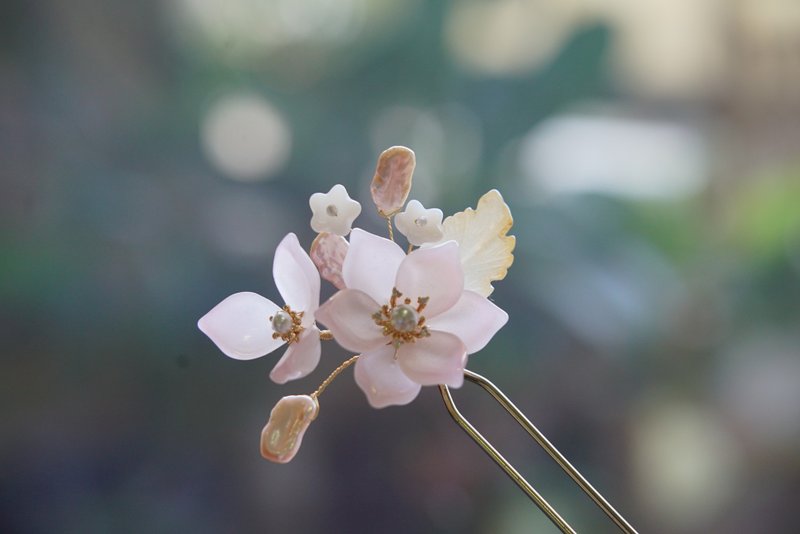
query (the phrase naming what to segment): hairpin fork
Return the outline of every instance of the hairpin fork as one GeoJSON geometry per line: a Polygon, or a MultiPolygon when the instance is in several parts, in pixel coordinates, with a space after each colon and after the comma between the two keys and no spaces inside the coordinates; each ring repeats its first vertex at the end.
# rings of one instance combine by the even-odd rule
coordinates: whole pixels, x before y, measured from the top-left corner
{"type": "MultiPolygon", "coordinates": [[[[465,369],[464,375],[467,380],[478,385],[490,394],[545,451],[618,527],[625,534],[637,534],[637,532],[625,519],[580,473],[505,395],[500,389],[483,376],[465,369]]],[[[439,388],[446,407],[451,416],[464,430],[506,473],[562,532],[575,534],[575,531],[557,512],[497,450],[458,410],[449,389],[446,385],[440,385],[439,388]]]]}

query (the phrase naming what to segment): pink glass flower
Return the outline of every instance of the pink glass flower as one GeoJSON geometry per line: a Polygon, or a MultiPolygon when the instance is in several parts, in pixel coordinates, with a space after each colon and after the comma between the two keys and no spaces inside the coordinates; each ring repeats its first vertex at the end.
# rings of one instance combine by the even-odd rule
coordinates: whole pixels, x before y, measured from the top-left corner
{"type": "Polygon", "coordinates": [[[319,330],[314,322],[314,314],[319,306],[320,276],[311,259],[300,245],[295,234],[289,233],[280,243],[275,252],[273,266],[273,275],[277,288],[287,305],[281,307],[266,298],[251,292],[235,293],[222,301],[198,321],[198,327],[229,357],[241,360],[248,360],[260,357],[272,352],[285,343],[289,344],[286,352],[271,371],[270,378],[280,384],[305,376],[314,370],[319,361],[321,352],[319,330]]]}
{"type": "Polygon", "coordinates": [[[342,271],[346,288],[339,291],[317,310],[315,319],[328,327],[339,344],[347,349],[361,354],[355,365],[355,380],[374,408],[410,403],[417,396],[422,385],[446,384],[458,388],[462,383],[467,356],[483,348],[509,318],[505,312],[481,295],[464,289],[464,279],[456,241],[452,241],[428,248],[418,249],[406,255],[397,243],[354,228],[342,271]]]}

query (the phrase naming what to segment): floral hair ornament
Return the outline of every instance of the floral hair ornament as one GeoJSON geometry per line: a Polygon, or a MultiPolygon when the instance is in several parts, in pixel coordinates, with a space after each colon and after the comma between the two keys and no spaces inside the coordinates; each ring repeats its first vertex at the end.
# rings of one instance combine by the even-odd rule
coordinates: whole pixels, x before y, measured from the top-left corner
{"type": "Polygon", "coordinates": [[[318,233],[307,254],[291,232],[277,245],[272,272],[278,290],[285,303],[282,307],[255,293],[245,292],[230,295],[199,320],[198,327],[229,357],[246,360],[264,356],[286,343],[287,349],[270,373],[270,379],[281,384],[310,374],[317,366],[321,353],[321,340],[333,340],[355,354],[340,364],[311,394],[284,396],[274,407],[261,435],[261,453],[268,461],[288,463],[298,451],[306,431],[319,412],[319,397],[333,380],[352,364],[356,383],[374,409],[413,402],[423,386],[438,386],[449,414],[508,475],[562,532],[575,532],[558,513],[459,412],[449,389],[461,387],[465,379],[485,389],[530,435],[623,532],[636,533],[632,526],[609,504],[526,417],[492,382],[466,368],[468,356],[483,349],[508,320],[508,314],[488,299],[493,290],[492,282],[503,279],[512,263],[515,237],[507,235],[514,220],[499,191],[492,190],[480,197],[477,206],[445,218],[440,209],[427,209],[416,199],[406,203],[411,187],[416,155],[409,148],[397,146],[385,150],[379,157],[370,192],[379,214],[387,223],[388,239],[351,226],[362,210],[342,186],[337,184],[327,193],[314,193],[309,202],[313,215],[310,226],[318,233]],[[321,278],[331,283],[338,291],[324,303],[319,303],[321,278]],[[409,244],[405,251],[395,240],[394,226],[409,244]],[[320,331],[318,323],[328,328],[320,331]]]}

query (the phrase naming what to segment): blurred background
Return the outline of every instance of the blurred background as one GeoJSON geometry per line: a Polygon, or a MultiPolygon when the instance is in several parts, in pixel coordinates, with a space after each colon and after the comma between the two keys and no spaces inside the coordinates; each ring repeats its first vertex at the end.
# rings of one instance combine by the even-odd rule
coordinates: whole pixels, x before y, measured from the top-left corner
{"type": "MultiPolygon", "coordinates": [[[[557,532],[553,526],[449,418],[435,388],[427,388],[411,406],[372,410],[347,371],[323,395],[321,412],[293,463],[278,466],[260,459],[257,440],[272,406],[281,396],[311,392],[348,354],[329,342],[315,374],[281,387],[267,380],[276,355],[244,363],[226,358],[196,329],[196,320],[227,295],[245,289],[278,299],[271,277],[272,250],[290,230],[310,246],[308,196],[340,182],[365,206],[357,225],[383,233],[367,190],[380,150],[399,143],[415,149],[418,163],[411,197],[451,214],[472,205],[491,187],[501,190],[515,217],[516,261],[491,298],[511,315],[509,323],[468,366],[494,380],[642,533],[797,532],[800,481],[800,4],[795,0],[142,0],[10,1],[0,8],[0,414],[0,531],[9,533],[182,532],[405,532],[490,533],[557,532]]],[[[487,395],[469,383],[454,394],[461,409],[580,532],[615,533],[610,523],[487,395]]]]}

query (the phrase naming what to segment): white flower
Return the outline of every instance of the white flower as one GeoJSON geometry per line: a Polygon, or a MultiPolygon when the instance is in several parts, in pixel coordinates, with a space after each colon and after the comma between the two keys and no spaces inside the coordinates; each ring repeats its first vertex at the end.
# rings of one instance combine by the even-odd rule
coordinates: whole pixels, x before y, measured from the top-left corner
{"type": "Polygon", "coordinates": [[[342,236],[349,234],[353,223],[361,211],[360,203],[350,198],[344,186],[340,184],[335,184],[328,193],[316,193],[311,196],[309,202],[313,215],[310,223],[313,230],[319,233],[327,232],[342,236]]]}
{"type": "Polygon", "coordinates": [[[301,247],[295,234],[289,233],[276,248],[273,266],[273,276],[279,292],[286,302],[286,306],[281,307],[264,297],[252,292],[235,293],[222,301],[198,321],[198,327],[229,357],[241,360],[248,360],[264,356],[284,344],[289,345],[284,355],[275,366],[270,374],[272,380],[280,384],[308,375],[317,365],[321,356],[320,332],[314,321],[314,314],[319,305],[320,277],[312,261],[301,247]]]}
{"type": "Polygon", "coordinates": [[[411,200],[407,205],[405,211],[395,216],[395,223],[398,229],[408,240],[412,245],[419,246],[425,243],[430,243],[439,241],[443,238],[442,220],[443,214],[441,210],[436,208],[426,209],[418,200],[411,200]]]}

